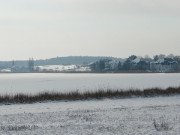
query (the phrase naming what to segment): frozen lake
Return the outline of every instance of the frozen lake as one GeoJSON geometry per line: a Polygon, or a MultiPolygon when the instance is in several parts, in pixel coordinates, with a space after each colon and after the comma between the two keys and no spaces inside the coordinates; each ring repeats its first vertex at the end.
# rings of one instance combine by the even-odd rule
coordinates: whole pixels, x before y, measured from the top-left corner
{"type": "Polygon", "coordinates": [[[138,88],[140,89],[156,87],[166,88],[170,86],[177,87],[175,86],[180,86],[180,73],[172,73],[174,74],[169,73],[165,74],[166,73],[146,74],[73,74],[67,73],[69,74],[39,73],[24,73],[22,74],[0,74],[0,94],[4,94],[25,93],[31,93],[33,94],[45,91],[52,91],[65,92],[77,90],[82,91],[104,89],[110,88],[115,89],[124,89],[124,90],[132,88],[138,88]]]}

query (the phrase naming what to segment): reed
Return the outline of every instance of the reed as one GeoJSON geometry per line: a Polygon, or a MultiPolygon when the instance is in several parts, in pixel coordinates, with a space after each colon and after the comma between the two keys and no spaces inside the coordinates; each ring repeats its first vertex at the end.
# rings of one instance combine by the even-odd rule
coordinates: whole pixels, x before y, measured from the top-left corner
{"type": "Polygon", "coordinates": [[[126,91],[115,89],[111,89],[105,90],[101,89],[95,92],[91,91],[82,92],[82,93],[77,91],[65,93],[51,92],[47,92],[41,93],[34,95],[28,94],[24,94],[6,95],[0,95],[0,103],[5,103],[3,104],[10,103],[29,103],[47,101],[60,101],[65,100],[69,101],[78,100],[100,99],[107,98],[122,98],[141,97],[147,97],[162,96],[179,95],[180,93],[180,87],[170,87],[166,89],[157,88],[153,88],[141,90],[136,89],[126,90],[126,91]]]}

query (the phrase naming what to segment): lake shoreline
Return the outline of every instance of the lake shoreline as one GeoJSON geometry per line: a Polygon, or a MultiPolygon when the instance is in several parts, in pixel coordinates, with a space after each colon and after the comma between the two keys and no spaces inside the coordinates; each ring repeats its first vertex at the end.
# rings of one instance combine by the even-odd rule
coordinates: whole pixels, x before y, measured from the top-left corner
{"type": "Polygon", "coordinates": [[[163,73],[171,74],[171,73],[173,74],[180,73],[180,72],[0,72],[0,74],[161,74],[159,73],[165,74],[163,73]]]}
{"type": "Polygon", "coordinates": [[[87,100],[102,99],[107,98],[111,99],[116,98],[120,99],[136,97],[148,97],[165,96],[180,95],[180,87],[170,87],[166,89],[157,88],[143,89],[145,90],[131,89],[126,91],[115,89],[116,90],[111,89],[105,90],[101,89],[97,91],[93,92],[93,91],[80,92],[78,91],[62,93],[58,92],[45,92],[33,95],[31,94],[25,94],[21,93],[13,95],[8,94],[4,95],[0,95],[0,103],[4,104],[19,103],[31,103],[49,101],[70,101],[83,100],[87,100]]]}

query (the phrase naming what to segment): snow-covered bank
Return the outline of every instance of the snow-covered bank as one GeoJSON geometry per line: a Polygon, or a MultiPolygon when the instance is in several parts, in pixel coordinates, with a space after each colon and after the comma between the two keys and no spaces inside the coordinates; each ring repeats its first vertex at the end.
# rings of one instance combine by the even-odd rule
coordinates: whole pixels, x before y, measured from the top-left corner
{"type": "Polygon", "coordinates": [[[170,135],[176,135],[180,133],[180,96],[173,96],[171,97],[164,97],[142,98],[123,99],[109,100],[108,99],[104,100],[80,101],[68,102],[54,102],[44,103],[26,104],[4,105],[0,105],[0,134],[5,134],[9,135],[13,134],[18,135],[22,135],[26,134],[29,135],[36,134],[40,135],[53,134],[81,135],[79,134],[87,135],[85,134],[102,135],[119,135],[123,134],[138,135],[140,134],[145,135],[155,134],[160,135],[170,135]],[[173,129],[169,131],[156,131],[153,124],[154,120],[159,120],[164,119],[173,129]]]}
{"type": "Polygon", "coordinates": [[[91,71],[90,67],[89,66],[77,65],[47,65],[45,66],[37,66],[36,65],[35,70],[38,70],[40,72],[44,72],[42,71],[49,72],[47,71],[58,72],[67,72],[70,71],[68,72],[72,71],[77,72],[78,71],[83,72],[87,72],[91,71]]]}
{"type": "Polygon", "coordinates": [[[18,93],[13,95],[13,94],[0,95],[0,103],[8,104],[11,103],[33,103],[37,102],[54,101],[67,101],[84,100],[88,100],[109,98],[111,99],[116,98],[120,99],[123,98],[142,97],[146,97],[165,96],[180,95],[180,87],[175,87],[177,88],[171,87],[170,87],[166,89],[155,88],[140,90],[137,89],[136,91],[135,89],[125,90],[111,89],[105,90],[91,91],[80,92],[78,91],[64,93],[54,92],[45,92],[33,95],[29,94],[18,93]]]}

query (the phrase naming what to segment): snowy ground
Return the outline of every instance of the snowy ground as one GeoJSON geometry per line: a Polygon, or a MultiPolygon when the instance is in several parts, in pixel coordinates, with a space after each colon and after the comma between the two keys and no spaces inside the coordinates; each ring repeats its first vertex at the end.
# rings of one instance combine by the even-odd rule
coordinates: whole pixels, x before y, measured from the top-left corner
{"type": "Polygon", "coordinates": [[[55,71],[60,72],[65,71],[63,72],[68,71],[76,71],[87,72],[92,70],[88,67],[90,66],[75,65],[47,65],[45,66],[36,66],[35,68],[39,70],[40,71],[53,71],[51,72],[55,71]]]}
{"type": "Polygon", "coordinates": [[[165,97],[143,98],[120,99],[116,99],[92,100],[88,101],[56,102],[39,103],[31,104],[24,104],[4,105],[0,105],[0,134],[3,135],[36,135],[34,134],[41,135],[83,135],[143,135],[178,135],[180,132],[180,96],[173,96],[171,97],[165,97]],[[163,120],[167,123],[169,127],[174,127],[169,131],[156,131],[153,124],[154,119],[158,122],[163,120]]]}

